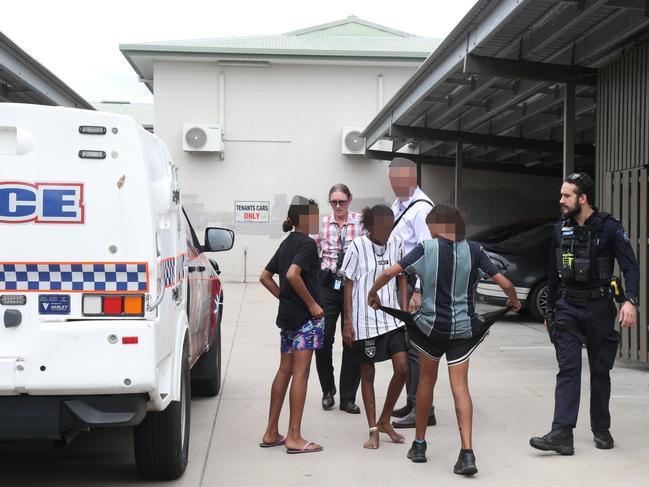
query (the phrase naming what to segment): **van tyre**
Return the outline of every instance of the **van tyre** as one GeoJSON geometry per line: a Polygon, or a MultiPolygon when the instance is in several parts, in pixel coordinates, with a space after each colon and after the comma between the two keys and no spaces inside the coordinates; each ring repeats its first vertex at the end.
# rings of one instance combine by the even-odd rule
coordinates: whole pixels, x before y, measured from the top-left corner
{"type": "MultiPolygon", "coordinates": [[[[208,351],[202,355],[193,368],[192,371],[200,372],[200,378],[192,378],[192,394],[201,397],[214,397],[220,392],[221,384],[221,327],[222,309],[220,312],[215,335],[208,351]]],[[[221,294],[220,301],[222,303],[223,299],[221,294]]]]}
{"type": "Polygon", "coordinates": [[[545,318],[545,307],[547,303],[548,295],[548,286],[547,281],[542,281],[531,291],[527,301],[527,308],[535,321],[543,323],[545,318]]]}
{"type": "Polygon", "coordinates": [[[164,411],[148,413],[143,422],[134,428],[134,445],[136,464],[139,475],[143,478],[154,480],[172,480],[181,477],[187,466],[188,458],[191,404],[191,384],[189,370],[189,353],[187,339],[183,347],[182,368],[181,372],[180,401],[172,401],[164,411]]]}

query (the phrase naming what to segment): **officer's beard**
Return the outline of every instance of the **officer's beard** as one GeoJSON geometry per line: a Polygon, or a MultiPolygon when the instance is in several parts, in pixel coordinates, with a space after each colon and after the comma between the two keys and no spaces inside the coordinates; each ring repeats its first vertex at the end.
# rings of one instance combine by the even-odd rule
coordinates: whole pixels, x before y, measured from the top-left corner
{"type": "Polygon", "coordinates": [[[562,217],[568,219],[573,219],[580,214],[582,210],[582,205],[578,202],[577,202],[575,207],[571,209],[566,205],[560,205],[562,217]]]}

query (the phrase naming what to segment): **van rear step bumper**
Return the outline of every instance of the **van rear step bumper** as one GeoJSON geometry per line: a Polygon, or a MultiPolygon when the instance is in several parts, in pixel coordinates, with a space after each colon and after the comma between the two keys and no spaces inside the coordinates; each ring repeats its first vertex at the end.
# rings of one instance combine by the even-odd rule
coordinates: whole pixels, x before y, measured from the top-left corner
{"type": "Polygon", "coordinates": [[[133,426],[139,424],[146,415],[147,395],[141,394],[124,395],[64,396],[0,396],[0,441],[47,439],[59,440],[67,432],[89,428],[106,427],[133,426]]]}

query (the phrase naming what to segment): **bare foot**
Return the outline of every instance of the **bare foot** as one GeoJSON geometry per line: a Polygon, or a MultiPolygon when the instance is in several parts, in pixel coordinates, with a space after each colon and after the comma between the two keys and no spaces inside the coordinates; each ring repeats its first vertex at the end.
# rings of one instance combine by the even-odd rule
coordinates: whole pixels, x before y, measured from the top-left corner
{"type": "Polygon", "coordinates": [[[379,432],[383,433],[388,435],[393,443],[404,443],[405,437],[395,431],[389,422],[385,423],[377,423],[377,427],[379,432]]]}
{"type": "Polygon", "coordinates": [[[363,447],[366,449],[377,449],[379,448],[380,440],[378,431],[374,431],[369,433],[369,437],[368,441],[364,443],[363,447]]]}
{"type": "Polygon", "coordinates": [[[308,441],[301,437],[293,439],[287,439],[285,445],[288,450],[301,450],[308,451],[315,450],[317,451],[322,450],[322,446],[316,443],[308,441]]]}

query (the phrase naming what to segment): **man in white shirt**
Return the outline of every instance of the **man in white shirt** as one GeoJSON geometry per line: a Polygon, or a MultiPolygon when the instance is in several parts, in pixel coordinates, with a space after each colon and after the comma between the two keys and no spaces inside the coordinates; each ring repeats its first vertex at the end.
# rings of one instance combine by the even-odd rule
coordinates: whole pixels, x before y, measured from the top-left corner
{"type": "MultiPolygon", "coordinates": [[[[404,251],[406,255],[424,240],[432,239],[426,221],[426,217],[433,207],[433,201],[417,186],[417,168],[415,163],[409,159],[401,157],[397,157],[392,160],[389,169],[390,183],[397,198],[391,206],[395,216],[395,225],[392,233],[403,241],[404,251]]],[[[408,353],[410,372],[406,385],[407,395],[407,405],[394,411],[393,416],[400,418],[392,423],[395,428],[415,428],[415,400],[419,376],[419,358],[417,352],[411,349],[408,353]]],[[[421,295],[418,281],[410,278],[409,285],[410,310],[413,311],[421,305],[421,295]]],[[[429,414],[428,425],[436,424],[433,405],[429,414]]]]}

